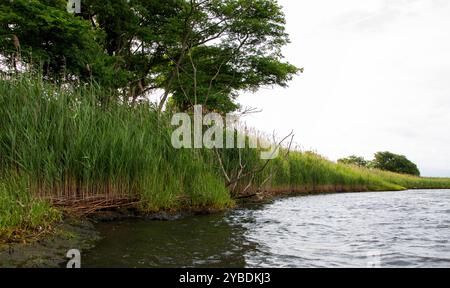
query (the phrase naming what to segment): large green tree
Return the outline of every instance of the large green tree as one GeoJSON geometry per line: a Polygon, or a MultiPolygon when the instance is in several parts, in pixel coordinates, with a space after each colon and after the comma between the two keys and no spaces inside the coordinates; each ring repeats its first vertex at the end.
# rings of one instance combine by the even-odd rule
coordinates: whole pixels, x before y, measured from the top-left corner
{"type": "Polygon", "coordinates": [[[109,55],[114,55],[123,59],[122,69],[132,72],[133,76],[126,87],[127,95],[133,99],[147,92],[162,91],[160,104],[161,108],[172,95],[172,105],[180,110],[187,110],[197,104],[203,104],[209,110],[228,112],[236,110],[238,106],[235,100],[241,90],[257,90],[260,86],[273,85],[286,86],[288,82],[298,70],[295,66],[282,61],[281,49],[289,40],[285,30],[285,18],[280,6],[274,0],[229,0],[225,1],[213,0],[170,0],[166,1],[152,0],[84,0],[83,5],[83,17],[90,20],[93,26],[102,28],[106,34],[106,48],[109,55]]]}
{"type": "Polygon", "coordinates": [[[170,56],[172,69],[166,76],[165,92],[160,105],[163,105],[168,95],[173,94],[173,101],[181,110],[185,110],[193,105],[200,104],[204,105],[207,109],[219,112],[229,112],[237,109],[238,105],[235,100],[239,92],[245,90],[254,91],[263,86],[270,86],[275,85],[286,86],[288,81],[299,71],[296,67],[283,61],[281,48],[289,42],[285,29],[285,19],[281,8],[276,1],[268,0],[230,0],[226,1],[213,0],[188,2],[180,16],[184,23],[181,29],[176,30],[179,40],[171,50],[170,56]]]}
{"type": "Polygon", "coordinates": [[[203,104],[209,110],[225,113],[239,109],[235,99],[240,92],[246,90],[254,91],[263,86],[279,85],[284,87],[299,69],[283,60],[281,48],[289,42],[285,29],[285,18],[281,8],[275,0],[85,0],[81,0],[81,15],[73,15],[66,12],[66,0],[14,0],[0,3],[1,54],[8,59],[8,63],[14,66],[16,60],[39,67],[48,79],[59,79],[63,74],[66,81],[96,81],[101,85],[121,92],[127,101],[133,101],[150,93],[160,93],[160,109],[171,99],[172,106],[179,110],[187,110],[197,104],[203,104]]]}
{"type": "Polygon", "coordinates": [[[119,70],[128,72],[125,78],[122,77],[118,84],[126,97],[132,100],[149,92],[164,88],[162,72],[169,69],[170,61],[168,56],[170,47],[176,44],[179,39],[173,38],[179,24],[179,15],[183,8],[184,1],[176,0],[168,0],[164,1],[156,0],[82,0],[81,16],[91,24],[93,28],[102,30],[105,34],[104,49],[108,55],[120,60],[116,66],[119,70]]]}
{"type": "Polygon", "coordinates": [[[379,169],[398,173],[407,174],[418,176],[420,176],[420,172],[416,164],[415,164],[402,155],[398,155],[390,152],[378,152],[375,154],[375,158],[372,163],[373,167],[379,169]]]}
{"type": "Polygon", "coordinates": [[[16,70],[21,66],[32,66],[36,69],[39,69],[48,80],[70,79],[83,82],[94,80],[105,86],[111,85],[121,72],[113,69],[115,60],[113,57],[109,57],[103,52],[102,43],[104,35],[101,30],[92,29],[88,22],[67,12],[67,0],[15,0],[13,1],[1,1],[0,6],[0,53],[6,61],[2,64],[16,70]]]}

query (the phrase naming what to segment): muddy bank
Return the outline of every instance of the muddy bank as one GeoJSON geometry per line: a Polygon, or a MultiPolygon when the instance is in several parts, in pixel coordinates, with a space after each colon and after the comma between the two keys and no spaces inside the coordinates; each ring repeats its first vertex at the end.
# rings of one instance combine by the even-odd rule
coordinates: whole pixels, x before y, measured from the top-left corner
{"type": "Polygon", "coordinates": [[[81,251],[92,248],[99,239],[99,235],[91,221],[68,218],[55,227],[55,233],[48,235],[34,242],[25,244],[21,243],[0,244],[0,268],[53,268],[64,267],[67,260],[66,255],[70,249],[77,249],[81,251]]]}
{"type": "Polygon", "coordinates": [[[77,249],[82,252],[94,248],[96,244],[100,239],[100,236],[94,225],[100,222],[112,222],[124,220],[137,219],[152,221],[173,221],[195,215],[209,214],[214,213],[212,210],[204,209],[187,210],[175,212],[162,212],[145,215],[139,214],[135,209],[116,209],[100,211],[79,219],[72,217],[65,217],[64,221],[56,226],[54,233],[43,236],[38,240],[26,244],[20,243],[0,244],[0,268],[64,268],[68,260],[66,257],[67,252],[72,249],[77,249]]]}

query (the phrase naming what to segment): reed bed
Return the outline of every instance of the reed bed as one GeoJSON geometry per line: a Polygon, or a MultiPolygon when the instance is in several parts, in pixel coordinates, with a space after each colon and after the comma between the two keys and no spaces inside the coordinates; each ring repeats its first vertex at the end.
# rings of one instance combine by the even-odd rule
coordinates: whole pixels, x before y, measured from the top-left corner
{"type": "MultiPolygon", "coordinates": [[[[160,114],[148,103],[139,103],[132,106],[119,100],[104,103],[101,89],[93,85],[88,87],[66,88],[44,82],[38,77],[23,75],[9,80],[0,80],[0,174],[4,178],[13,173],[27,179],[27,193],[32,197],[48,203],[64,200],[69,203],[82,199],[96,199],[101,198],[112,201],[127,198],[131,201],[139,198],[139,209],[145,211],[172,210],[184,207],[210,207],[223,208],[233,204],[220,176],[214,173],[204,156],[196,151],[173,149],[171,143],[171,129],[168,115],[160,114]]],[[[10,216],[2,215],[4,208],[0,213],[2,218],[10,216]]]]}

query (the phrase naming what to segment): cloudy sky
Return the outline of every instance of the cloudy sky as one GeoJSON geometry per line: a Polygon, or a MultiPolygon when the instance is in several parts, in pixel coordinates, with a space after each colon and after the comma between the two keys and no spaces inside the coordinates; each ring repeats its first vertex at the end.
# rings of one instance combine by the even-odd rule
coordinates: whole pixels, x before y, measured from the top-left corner
{"type": "Polygon", "coordinates": [[[303,149],[314,150],[332,160],[353,154],[371,159],[374,152],[387,150],[405,155],[418,164],[424,176],[450,176],[450,0],[317,0],[313,1],[299,0],[280,0],[287,17],[287,27],[292,42],[285,50],[286,59],[300,67],[304,67],[306,72],[292,81],[289,88],[264,89],[254,94],[243,95],[240,99],[241,104],[260,108],[264,111],[247,119],[247,124],[268,132],[276,130],[287,135],[292,128],[296,134],[296,140],[303,149]]]}

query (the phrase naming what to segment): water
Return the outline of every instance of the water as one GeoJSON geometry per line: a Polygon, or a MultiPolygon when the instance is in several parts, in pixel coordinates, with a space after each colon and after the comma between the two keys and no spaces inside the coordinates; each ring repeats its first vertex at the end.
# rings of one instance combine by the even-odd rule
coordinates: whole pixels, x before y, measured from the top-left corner
{"type": "Polygon", "coordinates": [[[114,223],[102,223],[97,226],[103,237],[96,247],[82,256],[83,267],[379,267],[450,267],[450,190],[423,190],[419,191],[320,195],[280,199],[269,204],[235,210],[224,214],[192,217],[170,222],[132,220],[114,223]]]}

